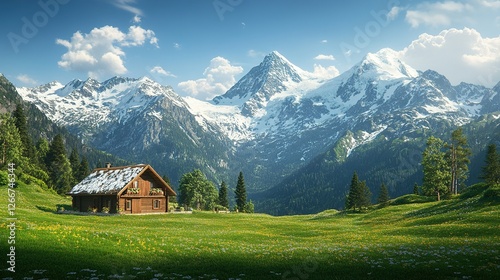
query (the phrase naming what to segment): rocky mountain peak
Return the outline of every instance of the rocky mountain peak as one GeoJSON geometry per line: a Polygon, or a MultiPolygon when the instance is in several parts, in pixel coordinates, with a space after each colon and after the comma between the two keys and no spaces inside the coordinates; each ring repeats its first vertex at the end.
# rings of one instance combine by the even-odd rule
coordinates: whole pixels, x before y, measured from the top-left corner
{"type": "Polygon", "coordinates": [[[274,51],[266,56],[258,66],[254,67],[232,87],[223,95],[213,99],[213,103],[223,105],[236,105],[240,106],[241,112],[247,116],[254,116],[259,114],[259,110],[265,107],[268,101],[276,94],[287,90],[304,80],[306,72],[293,64],[277,51],[274,51]]]}
{"type": "Polygon", "coordinates": [[[400,60],[400,56],[398,52],[388,48],[386,48],[374,53],[368,53],[361,62],[353,67],[354,71],[359,75],[363,75],[373,79],[384,80],[414,78],[419,75],[418,71],[412,68],[412,67],[400,60]]]}

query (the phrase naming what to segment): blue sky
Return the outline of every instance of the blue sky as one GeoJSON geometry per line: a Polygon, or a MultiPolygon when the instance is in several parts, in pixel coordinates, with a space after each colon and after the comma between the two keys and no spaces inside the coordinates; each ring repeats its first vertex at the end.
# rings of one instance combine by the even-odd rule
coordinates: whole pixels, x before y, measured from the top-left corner
{"type": "Polygon", "coordinates": [[[205,99],[221,94],[252,68],[261,62],[264,55],[276,50],[302,69],[326,78],[332,77],[348,69],[369,52],[374,52],[386,47],[399,51],[403,60],[419,70],[434,69],[444,74],[454,83],[465,81],[492,86],[500,81],[500,0],[443,1],[379,0],[370,1],[290,0],[33,0],[1,1],[0,14],[2,21],[0,28],[0,71],[17,86],[35,86],[55,80],[66,83],[75,78],[84,79],[90,76],[103,81],[115,75],[133,77],[148,76],[163,84],[172,86],[180,95],[190,95],[205,99]]]}

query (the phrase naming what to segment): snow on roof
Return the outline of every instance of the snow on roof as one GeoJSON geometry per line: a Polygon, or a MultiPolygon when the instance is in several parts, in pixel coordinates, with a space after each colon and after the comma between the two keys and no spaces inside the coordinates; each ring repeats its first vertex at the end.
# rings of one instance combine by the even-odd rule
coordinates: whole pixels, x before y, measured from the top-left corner
{"type": "Polygon", "coordinates": [[[117,168],[101,169],[97,169],[75,186],[74,186],[68,194],[72,195],[77,194],[117,194],[121,190],[141,172],[148,165],[138,165],[134,166],[129,166],[117,168]]]}

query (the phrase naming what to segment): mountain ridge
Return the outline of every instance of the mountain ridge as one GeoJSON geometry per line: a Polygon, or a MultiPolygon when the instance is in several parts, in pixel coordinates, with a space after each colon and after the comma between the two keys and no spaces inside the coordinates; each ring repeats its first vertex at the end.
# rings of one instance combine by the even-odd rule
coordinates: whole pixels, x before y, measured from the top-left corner
{"type": "Polygon", "coordinates": [[[88,111],[71,112],[64,120],[68,126],[84,138],[107,151],[123,155],[127,146],[135,155],[131,160],[138,160],[138,154],[142,154],[165,173],[175,170],[174,180],[191,168],[201,168],[216,180],[226,180],[234,173],[244,171],[250,192],[269,190],[334,146],[336,164],[346,163],[356,150],[379,139],[390,141],[400,138],[412,139],[421,137],[423,131],[435,132],[444,127],[450,128],[465,124],[482,115],[500,110],[500,83],[493,88],[463,83],[453,86],[446,77],[432,70],[418,71],[401,61],[397,53],[389,48],[367,55],[350,69],[332,79],[322,80],[294,65],[278,52],[271,52],[259,65],[254,67],[224,94],[208,102],[188,97],[181,97],[170,87],[160,85],[148,78],[137,79],[117,77],[100,82],[94,80],[76,81],[66,87],[74,89],[71,93],[43,100],[44,94],[38,95],[23,88],[23,98],[39,106],[54,118],[64,116],[64,106],[87,106],[88,111]],[[94,122],[93,126],[85,125],[89,120],[94,122]],[[89,112],[97,112],[87,120],[89,112]],[[107,97],[106,102],[100,97],[107,97]]]}

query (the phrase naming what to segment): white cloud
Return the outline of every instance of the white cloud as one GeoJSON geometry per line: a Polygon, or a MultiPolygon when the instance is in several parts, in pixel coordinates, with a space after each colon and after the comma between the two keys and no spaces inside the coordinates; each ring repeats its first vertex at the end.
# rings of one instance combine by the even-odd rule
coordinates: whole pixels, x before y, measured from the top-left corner
{"type": "Polygon", "coordinates": [[[16,79],[22,83],[29,86],[34,86],[38,84],[38,81],[37,81],[29,76],[25,74],[21,74],[17,76],[16,75],[16,79]]]}
{"type": "Polygon", "coordinates": [[[424,2],[420,4],[414,9],[410,9],[407,11],[405,19],[413,28],[417,28],[421,25],[436,26],[446,26],[451,24],[453,20],[457,19],[457,20],[461,19],[461,13],[474,10],[471,5],[459,2],[451,1],[445,1],[443,2],[438,2],[432,3],[428,2],[424,2]]]}
{"type": "Polygon", "coordinates": [[[247,54],[250,57],[263,57],[267,54],[266,53],[258,51],[252,49],[248,51],[247,54]]]}
{"type": "Polygon", "coordinates": [[[243,72],[243,68],[239,66],[235,66],[231,65],[230,61],[222,57],[219,56],[212,59],[209,66],[205,70],[203,74],[205,77],[195,80],[190,80],[179,83],[178,85],[181,90],[190,95],[195,96],[200,99],[204,99],[208,100],[218,95],[224,94],[228,89],[236,83],[236,79],[235,76],[243,72]]]}
{"type": "Polygon", "coordinates": [[[325,39],[320,42],[322,43],[328,43],[328,40],[325,39]]]}
{"type": "Polygon", "coordinates": [[[323,79],[331,79],[339,75],[340,73],[338,69],[336,67],[332,66],[325,67],[321,65],[317,64],[314,64],[314,69],[312,73],[316,78],[323,79]]]}
{"type": "Polygon", "coordinates": [[[158,47],[158,40],[155,36],[155,33],[151,30],[146,30],[139,26],[131,26],[130,28],[129,26],[129,31],[125,39],[122,44],[124,46],[136,46],[143,45],[147,39],[149,39],[149,43],[158,47]]]}
{"type": "Polygon", "coordinates": [[[331,60],[331,61],[335,60],[335,57],[332,55],[328,55],[321,54],[317,55],[314,59],[317,60],[331,60]]]}
{"type": "Polygon", "coordinates": [[[160,66],[154,66],[150,71],[151,74],[156,74],[167,77],[173,77],[175,78],[176,76],[170,72],[165,70],[160,66]]]}
{"type": "Polygon", "coordinates": [[[173,46],[175,49],[180,49],[181,47],[182,46],[178,43],[174,43],[173,46]]]}
{"type": "Polygon", "coordinates": [[[133,23],[140,23],[142,20],[140,16],[136,14],[132,20],[133,23]]]}
{"type": "Polygon", "coordinates": [[[452,84],[457,84],[461,82],[480,84],[487,86],[493,86],[500,81],[500,37],[488,38],[483,38],[480,33],[473,29],[465,28],[461,30],[455,29],[444,30],[437,35],[422,34],[406,48],[400,52],[402,60],[418,70],[424,71],[428,69],[434,70],[446,76],[452,84]]]}
{"type": "Polygon", "coordinates": [[[86,72],[89,77],[99,78],[107,76],[125,74],[127,70],[124,64],[123,58],[125,54],[121,47],[129,47],[142,46],[148,39],[150,44],[158,47],[157,38],[152,30],[146,30],[137,26],[131,26],[126,34],[120,31],[117,27],[105,26],[100,28],[94,28],[89,34],[83,34],[79,32],[74,33],[70,40],[57,39],[55,43],[67,47],[67,52],[62,55],[58,64],[61,68],[81,72],[86,72]]]}
{"type": "Polygon", "coordinates": [[[391,21],[397,18],[397,17],[401,11],[402,9],[399,7],[396,6],[392,7],[390,11],[389,11],[387,15],[387,19],[391,21]]]}
{"type": "Polygon", "coordinates": [[[143,16],[143,11],[138,8],[133,6],[132,4],[135,4],[136,1],[134,0],[114,0],[113,4],[117,7],[124,10],[132,13],[135,15],[143,16]]]}
{"type": "Polygon", "coordinates": [[[500,1],[498,0],[479,0],[479,3],[484,6],[489,8],[493,8],[495,9],[500,8],[500,1]]]}

